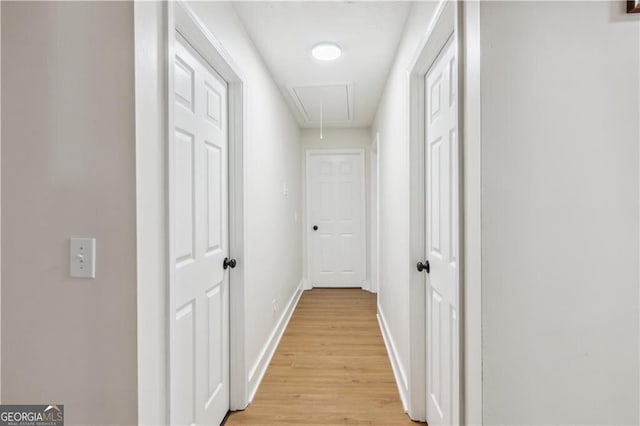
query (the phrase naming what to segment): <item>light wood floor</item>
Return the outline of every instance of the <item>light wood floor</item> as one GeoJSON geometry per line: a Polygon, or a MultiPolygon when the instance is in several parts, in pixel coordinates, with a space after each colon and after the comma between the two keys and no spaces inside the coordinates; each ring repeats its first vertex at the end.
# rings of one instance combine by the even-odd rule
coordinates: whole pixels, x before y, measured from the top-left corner
{"type": "Polygon", "coordinates": [[[364,291],[353,289],[314,289],[304,292],[257,393],[252,404],[244,411],[232,413],[228,418],[227,425],[323,425],[356,424],[387,425],[413,424],[403,410],[390,364],[376,318],[376,295],[364,291]]]}

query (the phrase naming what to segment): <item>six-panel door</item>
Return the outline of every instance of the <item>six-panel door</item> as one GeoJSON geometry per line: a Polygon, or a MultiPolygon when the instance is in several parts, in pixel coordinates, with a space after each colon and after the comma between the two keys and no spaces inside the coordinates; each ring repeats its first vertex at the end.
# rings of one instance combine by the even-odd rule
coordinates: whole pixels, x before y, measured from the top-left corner
{"type": "Polygon", "coordinates": [[[312,285],[324,287],[361,287],[365,279],[365,242],[364,237],[365,216],[364,191],[364,162],[363,153],[359,151],[343,152],[328,152],[314,151],[308,153],[307,160],[308,185],[307,191],[309,258],[310,278],[312,285]]]}
{"type": "Polygon", "coordinates": [[[172,306],[176,309],[172,313],[172,339],[171,384],[172,392],[171,423],[179,425],[191,424],[212,425],[221,423],[229,407],[229,273],[223,269],[223,259],[229,254],[228,239],[228,184],[227,85],[192,47],[178,35],[176,39],[174,79],[175,99],[172,156],[173,183],[172,212],[173,229],[172,242],[174,257],[175,279],[172,306]]]}
{"type": "Polygon", "coordinates": [[[458,210],[458,165],[457,78],[455,44],[449,43],[426,75],[425,82],[425,129],[426,247],[427,257],[431,265],[430,272],[426,279],[427,289],[427,421],[430,426],[459,424],[459,315],[458,290],[459,255],[458,232],[459,227],[458,210]]]}

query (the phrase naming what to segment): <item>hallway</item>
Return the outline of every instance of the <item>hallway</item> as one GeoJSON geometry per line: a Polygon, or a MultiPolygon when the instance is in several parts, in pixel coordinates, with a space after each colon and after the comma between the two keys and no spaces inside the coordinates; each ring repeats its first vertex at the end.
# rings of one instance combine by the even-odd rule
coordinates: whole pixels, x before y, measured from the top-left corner
{"type": "Polygon", "coordinates": [[[457,0],[403,1],[245,1],[213,0],[31,1],[0,0],[0,420],[53,416],[55,404],[66,426],[293,425],[640,425],[640,0],[575,1],[457,0]]]}
{"type": "Polygon", "coordinates": [[[230,425],[309,424],[377,424],[382,425],[415,424],[404,414],[385,347],[376,318],[376,295],[357,289],[313,289],[303,294],[252,404],[245,411],[233,412],[225,424],[230,425]]]}

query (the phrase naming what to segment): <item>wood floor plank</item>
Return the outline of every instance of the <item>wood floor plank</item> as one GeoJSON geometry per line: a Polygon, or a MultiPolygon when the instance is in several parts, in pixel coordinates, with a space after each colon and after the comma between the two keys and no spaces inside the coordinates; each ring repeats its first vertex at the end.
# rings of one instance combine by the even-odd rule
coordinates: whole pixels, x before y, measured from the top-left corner
{"type": "Polygon", "coordinates": [[[419,424],[410,420],[403,410],[390,364],[376,318],[376,295],[356,289],[313,289],[303,294],[262,382],[253,402],[246,410],[232,413],[225,424],[238,425],[390,425],[419,424]]]}

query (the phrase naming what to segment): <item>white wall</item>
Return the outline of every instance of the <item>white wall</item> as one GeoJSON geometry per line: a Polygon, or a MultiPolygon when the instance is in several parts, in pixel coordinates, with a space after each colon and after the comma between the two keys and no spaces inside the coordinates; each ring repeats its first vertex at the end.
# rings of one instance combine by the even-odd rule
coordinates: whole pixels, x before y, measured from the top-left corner
{"type": "Polygon", "coordinates": [[[300,163],[300,131],[284,100],[230,3],[206,3],[192,2],[190,6],[233,58],[246,82],[247,97],[246,126],[246,189],[247,193],[245,209],[247,213],[246,246],[247,324],[247,356],[251,386],[255,385],[263,365],[265,346],[302,279],[301,194],[302,173],[300,163]],[[277,314],[273,314],[273,299],[277,299],[277,314]],[[288,196],[282,195],[285,184],[288,189],[288,196]]]}
{"type": "Polygon", "coordinates": [[[167,33],[167,2],[134,2],[135,34],[135,82],[137,225],[137,254],[138,268],[137,272],[138,364],[138,422],[142,425],[158,426],[168,423],[168,406],[166,399],[168,382],[167,373],[166,340],[167,320],[166,305],[167,275],[166,216],[166,164],[167,150],[166,125],[167,33]]]}
{"type": "MultiPolygon", "coordinates": [[[[303,183],[306,182],[306,151],[312,149],[365,149],[365,209],[366,233],[365,238],[370,242],[370,212],[368,200],[369,196],[370,174],[370,163],[369,159],[371,143],[371,132],[369,128],[327,128],[323,129],[323,139],[320,139],[320,128],[306,128],[301,130],[300,141],[303,148],[301,152],[300,162],[302,166],[303,186],[302,213],[301,217],[302,223],[303,247],[303,273],[307,287],[310,288],[310,284],[308,280],[308,264],[306,239],[309,226],[306,222],[306,185],[303,183]]],[[[370,272],[371,257],[370,249],[371,245],[367,242],[366,249],[366,280],[365,287],[369,288],[369,284],[371,279],[370,272]]]]}
{"type": "MultiPolygon", "coordinates": [[[[379,161],[379,248],[379,289],[378,308],[398,357],[397,362],[402,375],[407,379],[409,364],[409,275],[414,267],[409,254],[409,179],[409,71],[420,42],[425,35],[437,4],[433,2],[415,2],[412,7],[403,38],[399,46],[396,59],[388,79],[372,129],[372,133],[380,132],[380,140],[378,149],[379,161]]],[[[405,398],[408,392],[407,383],[400,383],[405,398]]]]}
{"type": "Polygon", "coordinates": [[[65,404],[66,424],[136,424],[136,260],[133,3],[55,3],[3,2],[2,7],[2,330],[2,403],[32,403],[55,402],[65,404]],[[69,278],[69,236],[97,237],[96,280],[69,278]]]}
{"type": "Polygon", "coordinates": [[[323,128],[323,139],[320,139],[320,128],[306,128],[301,130],[300,140],[304,149],[336,149],[343,148],[348,149],[369,148],[371,144],[371,132],[369,128],[323,128]]]}
{"type": "Polygon", "coordinates": [[[640,31],[639,15],[624,15],[624,2],[542,2],[481,2],[482,157],[482,209],[483,356],[484,424],[639,424],[638,415],[638,207],[640,31]]]}

